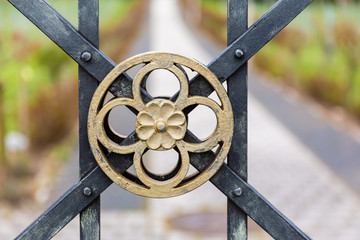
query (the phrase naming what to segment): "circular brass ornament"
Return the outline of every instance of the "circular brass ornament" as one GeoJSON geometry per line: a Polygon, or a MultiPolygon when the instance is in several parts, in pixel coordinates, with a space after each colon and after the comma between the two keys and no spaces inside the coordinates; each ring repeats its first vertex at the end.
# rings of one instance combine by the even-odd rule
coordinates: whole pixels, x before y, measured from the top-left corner
{"type": "MultiPolygon", "coordinates": [[[[164,198],[180,195],[195,189],[210,179],[218,170],[224,162],[229,150],[233,133],[233,117],[231,105],[225,90],[217,78],[207,67],[196,61],[179,55],[167,53],[146,53],[131,58],[119,64],[106,76],[97,89],[90,105],[88,120],[88,130],[89,142],[94,156],[98,164],[108,177],[114,182],[123,188],[133,193],[148,197],[164,198]],[[180,91],[175,101],[160,98],[156,98],[146,103],[142,99],[141,95],[143,82],[151,72],[158,69],[168,70],[176,76],[180,83],[180,91]],[[204,105],[209,108],[215,113],[217,120],[217,126],[213,133],[206,139],[198,143],[184,141],[188,123],[183,110],[193,105],[204,105]],[[109,127],[106,126],[110,111],[118,106],[127,106],[137,113],[135,128],[136,136],[130,145],[111,139],[108,135],[109,127]],[[143,162],[142,157],[147,149],[159,151],[174,149],[179,153],[178,166],[170,173],[165,176],[159,176],[148,171],[143,162]],[[132,82],[132,98],[124,97],[118,97],[106,102],[105,98],[109,91],[110,87],[121,74],[138,65],[143,65],[137,73],[132,82]],[[188,68],[202,76],[212,87],[219,97],[220,104],[209,98],[201,96],[190,96],[189,91],[189,81],[184,67],[188,68]],[[202,153],[210,151],[217,147],[216,154],[211,164],[207,166],[205,170],[194,175],[189,175],[190,160],[189,153],[202,153]],[[129,172],[119,173],[107,157],[111,154],[119,155],[132,154],[135,174],[129,172]]],[[[121,156],[117,156],[117,161],[122,161],[121,156]]]]}

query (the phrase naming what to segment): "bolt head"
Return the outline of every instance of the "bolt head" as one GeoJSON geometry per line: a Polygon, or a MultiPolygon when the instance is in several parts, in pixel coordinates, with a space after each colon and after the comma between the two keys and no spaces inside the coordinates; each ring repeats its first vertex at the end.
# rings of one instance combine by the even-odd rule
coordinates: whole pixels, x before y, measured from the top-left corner
{"type": "Polygon", "coordinates": [[[166,123],[162,120],[160,120],[156,122],[156,130],[159,132],[165,132],[166,128],[166,123]]]}
{"type": "Polygon", "coordinates": [[[83,190],[83,194],[86,196],[90,196],[92,193],[92,189],[88,187],[85,187],[83,190]]]}
{"type": "Polygon", "coordinates": [[[236,197],[238,197],[242,195],[242,189],[241,188],[237,188],[233,190],[233,195],[236,197]]]}
{"type": "Polygon", "coordinates": [[[244,52],[240,49],[237,49],[235,52],[236,57],[240,58],[244,56],[244,52]]]}
{"type": "Polygon", "coordinates": [[[85,61],[86,62],[90,61],[92,57],[91,53],[90,53],[86,51],[87,52],[83,52],[81,56],[81,60],[85,61]]]}

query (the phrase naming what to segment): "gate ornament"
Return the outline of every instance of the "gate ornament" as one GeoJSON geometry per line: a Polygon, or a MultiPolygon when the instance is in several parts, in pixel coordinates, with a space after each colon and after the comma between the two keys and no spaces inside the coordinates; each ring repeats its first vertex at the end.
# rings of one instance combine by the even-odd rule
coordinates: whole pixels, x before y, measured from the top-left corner
{"type": "Polygon", "coordinates": [[[186,193],[198,187],[207,181],[216,173],[223,163],[229,151],[233,132],[233,117],[231,105],[226,92],[220,82],[212,72],[200,63],[179,55],[167,53],[145,53],[126,60],[114,68],[105,78],[96,90],[90,105],[88,123],[88,133],[90,145],[94,156],[98,164],[109,178],[123,188],[138,195],[161,198],[172,197],[186,193]],[[187,127],[187,118],[182,110],[195,105],[204,105],[212,109],[217,118],[217,126],[213,133],[207,138],[199,143],[188,142],[184,139],[187,127]],[[157,98],[145,103],[141,96],[141,88],[151,72],[159,69],[168,70],[176,76],[180,83],[180,91],[175,101],[162,98],[157,98]],[[126,106],[138,113],[136,119],[136,140],[128,146],[123,144],[116,138],[110,136],[116,135],[108,124],[108,116],[111,110],[118,106],[126,106]],[[147,170],[142,158],[147,149],[160,151],[175,149],[180,155],[177,166],[166,176],[157,175],[147,170]],[[131,68],[144,64],[137,73],[132,84],[132,94],[133,98],[121,97],[114,98],[107,102],[105,98],[109,92],[109,88],[119,76],[131,68]],[[214,100],[200,96],[190,96],[187,74],[183,67],[188,68],[202,76],[213,88],[219,97],[221,105],[217,104],[214,100]],[[190,163],[189,152],[196,153],[202,153],[210,151],[218,146],[220,145],[210,165],[203,171],[194,175],[188,175],[190,163]],[[106,157],[107,153],[128,154],[133,154],[133,163],[136,175],[128,171],[123,174],[119,173],[106,157]]]}
{"type": "Polygon", "coordinates": [[[179,195],[194,189],[209,180],[228,198],[228,240],[247,239],[247,218],[251,218],[275,239],[311,239],[279,211],[246,181],[247,173],[247,62],[301,12],[310,4],[312,0],[279,0],[252,25],[248,28],[248,0],[228,0],[228,46],[205,67],[201,64],[194,61],[174,54],[160,53],[145,54],[131,58],[118,66],[99,49],[99,0],[78,0],[79,18],[78,29],[69,22],[45,0],[7,0],[12,4],[41,30],[79,65],[79,152],[80,180],[75,184],[18,236],[15,240],[42,239],[50,239],[80,213],[80,239],[100,239],[100,194],[114,182],[134,193],[154,197],[169,197],[179,195]],[[169,99],[165,98],[153,98],[147,93],[144,83],[149,73],[157,69],[164,69],[173,73],[180,82],[180,92],[169,99]],[[214,111],[217,118],[217,127],[213,134],[205,140],[200,140],[189,131],[186,115],[198,104],[205,105],[214,111]],[[147,149],[160,151],[175,149],[180,155],[177,166],[166,176],[158,176],[148,171],[142,161],[142,156],[147,149]],[[126,105],[137,115],[135,130],[125,139],[113,132],[108,123],[108,117],[110,110],[119,105],[126,105]],[[136,65],[143,65],[133,80],[126,74],[126,70],[136,65]],[[199,74],[189,81],[183,66],[195,71],[199,74]],[[214,90],[222,103],[218,104],[207,98],[214,90]],[[189,163],[200,172],[192,176],[188,176],[189,163]],[[229,98],[221,84],[226,81],[228,85],[229,98]],[[116,97],[109,101],[105,96],[109,93],[116,97]],[[133,164],[136,175],[127,171],[133,164]],[[229,100],[231,101],[234,113],[232,116],[229,100]],[[227,164],[223,162],[228,153],[227,164]]]}

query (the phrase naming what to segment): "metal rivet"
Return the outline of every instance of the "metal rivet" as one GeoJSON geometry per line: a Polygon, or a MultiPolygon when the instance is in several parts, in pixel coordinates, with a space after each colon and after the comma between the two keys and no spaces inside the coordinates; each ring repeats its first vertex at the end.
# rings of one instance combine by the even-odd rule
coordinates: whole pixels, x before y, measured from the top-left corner
{"type": "Polygon", "coordinates": [[[83,190],[83,194],[87,196],[90,196],[92,193],[92,189],[88,187],[85,187],[83,190]]]}
{"type": "Polygon", "coordinates": [[[241,49],[237,49],[235,52],[236,57],[240,58],[243,57],[244,53],[241,49]]]}
{"type": "Polygon", "coordinates": [[[81,56],[81,60],[85,61],[86,62],[90,61],[92,57],[91,53],[86,51],[87,52],[83,52],[81,56]]]}
{"type": "Polygon", "coordinates": [[[233,195],[237,197],[241,196],[242,194],[242,189],[241,188],[237,188],[233,190],[233,195]]]}

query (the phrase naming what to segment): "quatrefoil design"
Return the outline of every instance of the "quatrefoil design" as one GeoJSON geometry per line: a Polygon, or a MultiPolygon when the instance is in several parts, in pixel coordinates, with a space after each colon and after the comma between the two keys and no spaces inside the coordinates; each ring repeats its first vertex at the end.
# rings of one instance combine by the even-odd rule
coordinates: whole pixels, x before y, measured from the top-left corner
{"type": "Polygon", "coordinates": [[[88,133],[90,145],[94,156],[99,166],[111,180],[123,188],[133,193],[148,197],[166,198],[183,194],[198,187],[210,179],[219,169],[227,156],[231,143],[233,132],[233,117],[231,105],[225,90],[214,74],[202,64],[194,60],[179,55],[167,53],[146,53],[131,58],[117,65],[104,79],[95,92],[90,106],[88,120],[88,133]],[[203,141],[193,142],[186,141],[187,125],[186,109],[198,106],[203,105],[209,108],[215,113],[217,120],[217,126],[213,133],[203,141]],[[178,94],[169,99],[161,98],[151,98],[146,102],[142,96],[146,90],[142,88],[146,79],[151,72],[158,69],[165,69],[174,74],[180,82],[180,90],[178,94]],[[174,149],[179,153],[178,164],[171,173],[162,176],[153,174],[145,168],[142,157],[148,149],[159,151],[174,149]],[[137,129],[125,140],[113,133],[108,121],[109,112],[117,106],[127,106],[137,115],[135,125],[137,129]],[[133,79],[131,97],[116,97],[106,102],[106,97],[112,85],[120,76],[133,67],[142,66],[133,79]],[[184,67],[196,72],[207,81],[218,95],[220,104],[209,98],[201,96],[191,96],[189,89],[190,84],[184,67]],[[194,175],[188,175],[192,157],[212,150],[217,148],[215,157],[210,164],[194,175]],[[124,156],[131,156],[135,174],[129,171],[121,172],[117,171],[116,165],[126,161],[124,156]],[[108,156],[114,156],[111,162],[108,156]]]}
{"type": "Polygon", "coordinates": [[[172,102],[167,100],[160,99],[156,99],[146,104],[146,109],[141,112],[137,115],[136,126],[136,132],[139,139],[146,141],[148,148],[155,150],[165,150],[172,149],[176,145],[176,141],[184,138],[186,131],[186,118],[183,112],[177,109],[176,105],[172,102]]]}

